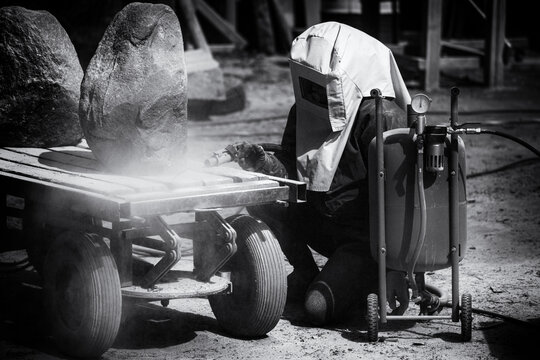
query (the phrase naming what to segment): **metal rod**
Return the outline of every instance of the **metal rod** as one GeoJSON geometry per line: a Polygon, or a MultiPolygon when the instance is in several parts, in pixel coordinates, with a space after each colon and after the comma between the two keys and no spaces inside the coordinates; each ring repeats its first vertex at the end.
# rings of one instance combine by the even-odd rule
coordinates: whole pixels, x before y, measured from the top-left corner
{"type": "MultiPolygon", "coordinates": [[[[449,220],[450,224],[449,229],[452,271],[452,321],[459,322],[459,256],[458,252],[459,244],[459,201],[458,178],[459,171],[458,166],[458,134],[452,132],[451,139],[451,147],[449,163],[450,188],[449,191],[449,220]]],[[[452,129],[458,128],[458,102],[459,90],[456,86],[451,89],[451,116],[450,120],[452,129]]]]}
{"type": "Polygon", "coordinates": [[[379,313],[381,323],[386,323],[386,258],[385,229],[385,180],[384,157],[384,149],[382,109],[382,95],[380,89],[372,89],[371,96],[375,99],[376,115],[376,127],[377,131],[376,138],[377,164],[377,190],[378,212],[378,264],[379,286],[379,313]]]}
{"type": "Polygon", "coordinates": [[[164,255],[159,262],[152,267],[144,276],[141,281],[141,287],[146,288],[150,288],[156,284],[181,258],[181,246],[182,240],[173,229],[171,229],[161,214],[151,218],[150,221],[151,228],[159,234],[165,243],[164,251],[164,255]]]}

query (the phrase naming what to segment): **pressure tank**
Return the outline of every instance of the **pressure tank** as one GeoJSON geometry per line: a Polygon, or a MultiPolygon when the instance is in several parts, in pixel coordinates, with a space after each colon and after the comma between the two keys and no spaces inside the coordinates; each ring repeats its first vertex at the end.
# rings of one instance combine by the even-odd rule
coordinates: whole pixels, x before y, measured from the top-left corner
{"type": "MultiPolygon", "coordinates": [[[[413,258],[419,236],[421,219],[420,200],[417,184],[417,147],[415,141],[415,129],[401,128],[384,132],[385,199],[384,203],[385,213],[386,267],[394,270],[406,271],[413,258]]],[[[450,135],[446,135],[444,141],[443,168],[438,171],[424,171],[423,176],[427,213],[426,235],[414,272],[434,271],[451,266],[450,217],[449,197],[450,187],[448,168],[448,162],[450,151],[450,135]]],[[[374,259],[378,260],[378,224],[377,165],[376,138],[370,144],[368,156],[370,197],[370,232],[371,252],[374,259]]],[[[459,260],[463,258],[466,246],[466,177],[465,148],[462,140],[458,136],[458,168],[459,244],[457,249],[459,260]]]]}

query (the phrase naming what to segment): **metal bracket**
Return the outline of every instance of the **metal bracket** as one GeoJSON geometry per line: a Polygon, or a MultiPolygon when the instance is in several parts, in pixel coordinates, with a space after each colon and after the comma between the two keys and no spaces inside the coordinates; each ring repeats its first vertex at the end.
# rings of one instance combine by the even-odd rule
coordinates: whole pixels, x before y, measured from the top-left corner
{"type": "Polygon", "coordinates": [[[196,221],[207,225],[201,227],[201,233],[197,240],[194,239],[194,270],[197,280],[202,281],[207,281],[219,271],[224,264],[235,254],[237,250],[236,239],[237,235],[235,230],[214,210],[208,211],[196,211],[196,221]]]}
{"type": "Polygon", "coordinates": [[[181,259],[181,239],[173,229],[172,230],[160,214],[149,219],[150,227],[153,230],[162,238],[165,244],[164,248],[165,254],[160,261],[145,274],[141,281],[141,287],[146,288],[151,288],[181,259]]]}

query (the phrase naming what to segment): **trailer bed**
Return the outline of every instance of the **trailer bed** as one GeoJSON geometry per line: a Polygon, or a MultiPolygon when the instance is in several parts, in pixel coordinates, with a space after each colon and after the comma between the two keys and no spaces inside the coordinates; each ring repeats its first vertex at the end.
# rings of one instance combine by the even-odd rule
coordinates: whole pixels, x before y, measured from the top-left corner
{"type": "Polygon", "coordinates": [[[88,147],[82,144],[77,146],[68,146],[48,148],[18,148],[8,147],[0,148],[0,180],[3,184],[4,189],[16,194],[16,189],[24,187],[25,196],[31,194],[42,203],[49,203],[106,220],[113,221],[124,218],[142,217],[157,214],[163,214],[192,211],[202,209],[251,205],[279,201],[302,200],[303,194],[302,183],[289,181],[229,167],[208,168],[198,165],[163,176],[126,176],[113,174],[104,170],[96,160],[88,147]]]}

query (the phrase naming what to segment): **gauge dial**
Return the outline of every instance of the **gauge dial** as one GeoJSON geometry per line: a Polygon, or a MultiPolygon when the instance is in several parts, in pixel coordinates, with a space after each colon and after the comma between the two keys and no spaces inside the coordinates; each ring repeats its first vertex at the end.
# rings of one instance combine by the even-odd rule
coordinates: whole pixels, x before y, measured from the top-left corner
{"type": "Polygon", "coordinates": [[[411,106],[414,111],[419,114],[425,114],[429,109],[432,100],[427,95],[423,94],[418,94],[414,96],[413,97],[411,101],[411,106]]]}

